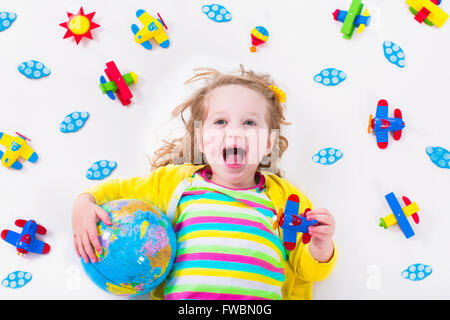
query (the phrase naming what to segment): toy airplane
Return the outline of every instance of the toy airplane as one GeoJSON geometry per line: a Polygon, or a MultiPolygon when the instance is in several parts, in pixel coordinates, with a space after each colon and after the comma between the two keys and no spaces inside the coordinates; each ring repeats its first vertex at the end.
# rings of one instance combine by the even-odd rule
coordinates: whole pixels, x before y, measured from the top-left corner
{"type": "Polygon", "coordinates": [[[135,37],[134,39],[136,43],[141,44],[145,49],[151,50],[152,46],[149,40],[153,38],[161,47],[166,48],[170,46],[170,42],[163,28],[168,29],[161,16],[157,12],[159,19],[154,18],[144,10],[140,9],[136,13],[136,15],[139,20],[144,26],[141,30],[137,25],[134,24],[130,27],[135,37]]]}
{"type": "Polygon", "coordinates": [[[22,135],[16,132],[17,136],[13,137],[4,133],[0,132],[0,144],[7,148],[5,152],[0,151],[0,157],[2,162],[5,167],[10,167],[14,169],[18,170],[22,169],[23,165],[18,161],[18,158],[21,157],[33,163],[34,163],[38,160],[38,156],[31,147],[28,146],[26,140],[30,141],[29,139],[22,135]]]}
{"type": "Polygon", "coordinates": [[[388,118],[388,104],[386,100],[383,99],[378,102],[375,119],[371,114],[369,120],[368,133],[370,134],[372,128],[375,133],[377,141],[377,143],[380,149],[385,149],[388,144],[388,132],[393,131],[394,140],[399,140],[401,137],[402,131],[405,126],[405,124],[402,118],[402,112],[398,109],[394,109],[394,118],[388,118]]]}
{"type": "Polygon", "coordinates": [[[358,27],[357,32],[362,33],[366,26],[369,26],[371,19],[370,15],[368,10],[366,8],[362,16],[361,14],[363,7],[361,0],[352,0],[351,6],[348,11],[345,11],[337,9],[333,12],[333,16],[335,20],[343,23],[341,30],[344,39],[351,39],[353,33],[355,28],[358,27]]]}
{"type": "Polygon", "coordinates": [[[415,20],[420,23],[424,22],[430,26],[436,25],[437,27],[441,27],[447,20],[449,16],[446,12],[439,8],[438,6],[441,2],[441,0],[406,0],[406,2],[409,6],[409,10],[415,15],[415,20]]]}
{"type": "Polygon", "coordinates": [[[103,75],[100,78],[100,84],[99,86],[104,95],[106,93],[111,100],[115,100],[115,97],[114,93],[116,93],[123,106],[130,104],[133,96],[128,86],[132,84],[137,82],[137,75],[133,72],[123,75],[122,76],[113,60],[105,64],[108,67],[104,70],[110,82],[107,82],[103,75]]]}
{"type": "Polygon", "coordinates": [[[21,235],[15,232],[10,230],[2,230],[1,235],[2,239],[16,247],[19,255],[23,255],[30,252],[41,254],[47,254],[50,250],[50,246],[47,244],[35,238],[36,233],[43,235],[45,235],[47,231],[43,226],[37,224],[35,220],[25,220],[19,219],[15,221],[15,225],[19,227],[23,228],[21,235]]]}
{"type": "Polygon", "coordinates": [[[285,208],[284,213],[280,210],[273,225],[274,229],[279,225],[283,231],[283,241],[285,246],[287,250],[291,250],[295,249],[297,240],[297,233],[299,232],[303,233],[302,238],[302,242],[306,244],[310,241],[311,237],[308,231],[308,227],[316,225],[319,222],[316,220],[307,221],[306,214],[311,210],[308,208],[306,209],[303,216],[299,215],[299,197],[295,194],[291,194],[288,198],[285,208]]]}
{"type": "Polygon", "coordinates": [[[405,207],[402,209],[395,195],[391,192],[385,196],[386,199],[393,213],[383,218],[380,218],[380,222],[379,226],[385,229],[397,223],[400,227],[406,238],[410,238],[415,234],[409,222],[408,221],[407,217],[411,216],[416,224],[420,223],[419,222],[419,217],[417,213],[420,210],[416,202],[411,203],[411,202],[408,198],[404,196],[402,197],[405,207]]]}

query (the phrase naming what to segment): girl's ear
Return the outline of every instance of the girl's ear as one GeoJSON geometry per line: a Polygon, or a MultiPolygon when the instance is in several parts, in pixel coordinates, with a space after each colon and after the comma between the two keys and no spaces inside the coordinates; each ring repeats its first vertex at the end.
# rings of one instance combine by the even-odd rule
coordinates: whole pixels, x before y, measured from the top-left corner
{"type": "Polygon", "coordinates": [[[271,132],[269,136],[268,137],[267,143],[267,147],[265,155],[267,156],[268,155],[272,152],[274,146],[277,140],[277,130],[271,130],[271,132]]]}
{"type": "Polygon", "coordinates": [[[201,127],[195,127],[194,130],[195,137],[195,141],[200,152],[204,153],[203,139],[202,138],[201,131],[201,127]]]}

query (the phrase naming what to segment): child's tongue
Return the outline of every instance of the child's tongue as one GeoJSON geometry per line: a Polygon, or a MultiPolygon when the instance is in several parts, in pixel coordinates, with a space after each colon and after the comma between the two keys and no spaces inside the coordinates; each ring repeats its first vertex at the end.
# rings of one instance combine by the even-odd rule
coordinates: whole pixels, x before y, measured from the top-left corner
{"type": "Polygon", "coordinates": [[[226,157],[226,163],[232,165],[243,164],[244,159],[243,158],[243,154],[240,152],[235,153],[233,152],[227,152],[226,157]]]}

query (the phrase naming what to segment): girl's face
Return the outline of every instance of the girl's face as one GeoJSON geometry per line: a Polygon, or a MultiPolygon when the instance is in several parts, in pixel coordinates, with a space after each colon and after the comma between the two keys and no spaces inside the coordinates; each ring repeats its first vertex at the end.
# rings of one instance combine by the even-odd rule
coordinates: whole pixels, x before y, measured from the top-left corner
{"type": "Polygon", "coordinates": [[[232,188],[243,188],[250,187],[255,184],[254,175],[264,155],[268,155],[271,151],[277,135],[275,131],[270,133],[267,122],[268,114],[267,102],[261,94],[249,88],[239,85],[228,85],[212,90],[205,101],[205,106],[207,115],[200,128],[196,127],[196,135],[200,150],[204,155],[213,172],[212,181],[221,185],[232,188]]]}

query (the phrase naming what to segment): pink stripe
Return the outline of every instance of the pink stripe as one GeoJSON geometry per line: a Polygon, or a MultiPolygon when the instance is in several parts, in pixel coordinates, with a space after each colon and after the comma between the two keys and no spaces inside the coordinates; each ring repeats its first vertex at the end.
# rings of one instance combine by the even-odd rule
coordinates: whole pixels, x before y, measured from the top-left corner
{"type": "Polygon", "coordinates": [[[233,294],[215,293],[205,292],[199,292],[187,291],[185,292],[173,293],[165,295],[165,300],[178,300],[187,299],[210,300],[270,300],[268,299],[256,296],[243,295],[233,294]]]}
{"type": "Polygon", "coordinates": [[[189,218],[181,222],[177,223],[174,229],[175,233],[179,231],[184,227],[195,224],[202,223],[215,223],[234,224],[246,226],[251,226],[273,234],[274,233],[261,223],[245,219],[224,217],[207,216],[203,217],[199,217],[189,218]]]}
{"type": "Polygon", "coordinates": [[[275,209],[272,209],[259,203],[244,199],[239,199],[235,198],[238,200],[254,208],[259,208],[264,209],[270,211],[274,214],[276,214],[276,213],[275,209]]]}
{"type": "Polygon", "coordinates": [[[226,262],[233,262],[249,264],[261,267],[269,271],[284,274],[284,268],[277,268],[271,264],[263,260],[253,257],[246,256],[242,255],[233,254],[217,253],[188,253],[186,254],[182,254],[177,257],[174,263],[196,260],[210,260],[226,262]]]}
{"type": "Polygon", "coordinates": [[[199,195],[204,194],[209,192],[213,192],[209,190],[196,190],[194,191],[187,191],[183,192],[182,196],[193,195],[199,195]]]}

